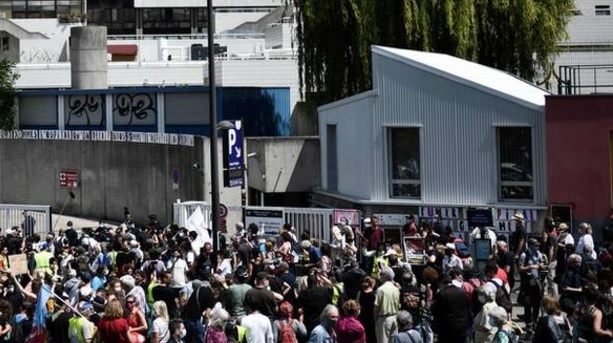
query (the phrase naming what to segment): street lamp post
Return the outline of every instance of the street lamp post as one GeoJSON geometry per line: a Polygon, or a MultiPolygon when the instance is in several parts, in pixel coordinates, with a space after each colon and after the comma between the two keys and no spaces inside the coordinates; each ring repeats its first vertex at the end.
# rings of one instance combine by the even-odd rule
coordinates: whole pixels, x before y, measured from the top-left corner
{"type": "Polygon", "coordinates": [[[212,246],[213,253],[217,254],[219,250],[218,244],[218,233],[220,222],[220,203],[218,150],[217,125],[215,75],[214,58],[215,54],[214,49],[214,23],[213,0],[207,0],[207,9],[208,25],[207,29],[208,49],[209,99],[210,142],[211,178],[211,214],[212,218],[211,222],[212,228],[211,227],[213,245],[212,246]]]}

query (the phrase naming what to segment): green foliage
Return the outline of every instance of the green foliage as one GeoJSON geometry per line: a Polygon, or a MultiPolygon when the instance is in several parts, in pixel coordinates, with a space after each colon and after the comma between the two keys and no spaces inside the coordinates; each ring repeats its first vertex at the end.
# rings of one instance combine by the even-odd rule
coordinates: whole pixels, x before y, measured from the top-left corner
{"type": "Polygon", "coordinates": [[[14,121],[16,110],[16,97],[17,93],[14,87],[14,83],[18,79],[19,75],[14,73],[15,64],[7,59],[5,58],[0,61],[0,129],[5,130],[14,130],[14,121]]]}
{"type": "Polygon", "coordinates": [[[565,29],[574,8],[573,0],[333,0],[292,0],[296,9],[299,65],[301,92],[319,103],[329,102],[367,90],[371,85],[370,48],[372,44],[445,53],[503,70],[529,80],[545,82],[552,75],[553,59],[557,50],[557,43],[566,37],[565,29]]]}

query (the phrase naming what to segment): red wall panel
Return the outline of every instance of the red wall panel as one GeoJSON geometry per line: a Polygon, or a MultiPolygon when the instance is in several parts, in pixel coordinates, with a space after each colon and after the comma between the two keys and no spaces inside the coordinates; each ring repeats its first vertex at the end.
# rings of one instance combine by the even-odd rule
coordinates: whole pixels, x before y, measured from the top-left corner
{"type": "Polygon", "coordinates": [[[610,134],[613,130],[613,95],[584,95],[582,96],[548,96],[546,101],[547,149],[548,191],[550,204],[561,203],[573,203],[574,218],[587,219],[608,218],[611,210],[610,134]]]}

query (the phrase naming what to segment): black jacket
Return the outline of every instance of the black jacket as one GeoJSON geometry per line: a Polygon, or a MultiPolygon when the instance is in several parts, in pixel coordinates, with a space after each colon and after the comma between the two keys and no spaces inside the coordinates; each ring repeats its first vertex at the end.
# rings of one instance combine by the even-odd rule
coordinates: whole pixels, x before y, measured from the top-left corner
{"type": "Polygon", "coordinates": [[[433,331],[441,335],[442,333],[446,337],[465,337],[472,324],[472,317],[468,300],[466,293],[461,289],[451,284],[443,287],[435,297],[431,309],[432,314],[434,318],[433,325],[433,331]]]}

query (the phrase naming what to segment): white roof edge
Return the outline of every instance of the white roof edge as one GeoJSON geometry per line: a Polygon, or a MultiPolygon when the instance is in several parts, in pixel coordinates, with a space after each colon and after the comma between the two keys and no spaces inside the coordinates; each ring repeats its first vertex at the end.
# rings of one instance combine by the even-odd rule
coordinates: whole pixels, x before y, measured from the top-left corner
{"type": "MultiPolygon", "coordinates": [[[[372,52],[431,73],[466,85],[485,92],[495,96],[502,97],[510,101],[535,110],[544,110],[545,106],[544,96],[552,94],[550,92],[503,71],[499,70],[483,65],[479,66],[507,74],[509,78],[514,78],[526,84],[527,87],[532,87],[536,90],[543,92],[543,103],[541,104],[535,103],[518,97],[486,86],[474,81],[445,71],[432,66],[428,65],[422,63],[400,55],[389,50],[399,48],[392,48],[374,45],[370,48],[372,52]]],[[[460,59],[460,58],[445,54],[430,52],[426,52],[431,54],[444,55],[459,59],[467,63],[477,63],[460,59]]]]}
{"type": "Polygon", "coordinates": [[[355,101],[362,100],[363,98],[374,97],[378,95],[378,92],[375,90],[369,90],[364,92],[356,94],[352,96],[345,98],[326,104],[322,105],[318,107],[318,112],[332,109],[355,101]]]}

